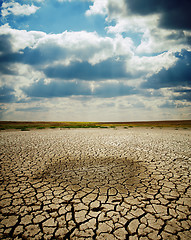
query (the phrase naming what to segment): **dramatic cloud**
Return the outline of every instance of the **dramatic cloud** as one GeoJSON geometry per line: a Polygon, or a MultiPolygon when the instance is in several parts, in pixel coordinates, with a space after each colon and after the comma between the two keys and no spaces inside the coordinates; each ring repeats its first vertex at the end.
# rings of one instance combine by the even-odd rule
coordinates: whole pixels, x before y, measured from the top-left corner
{"type": "Polygon", "coordinates": [[[93,95],[94,96],[102,98],[111,98],[121,96],[126,96],[135,94],[138,92],[134,88],[127,85],[123,83],[117,82],[115,83],[103,83],[101,84],[94,90],[93,95]]]}
{"type": "Polygon", "coordinates": [[[12,51],[10,52],[19,53],[24,49],[27,47],[34,47],[35,44],[39,42],[38,41],[46,36],[47,36],[47,34],[43,32],[37,31],[30,31],[14,29],[9,26],[9,24],[5,24],[1,26],[0,27],[0,33],[1,37],[3,35],[6,40],[7,42],[8,40],[9,48],[12,51]]]}
{"type": "Polygon", "coordinates": [[[173,66],[168,69],[164,69],[164,68],[156,74],[152,75],[146,82],[142,83],[142,87],[147,88],[152,88],[156,89],[170,87],[183,86],[187,86],[191,87],[191,52],[182,49],[181,53],[176,53],[177,61],[173,66]]]}
{"type": "Polygon", "coordinates": [[[114,39],[109,37],[102,37],[98,36],[96,32],[88,32],[84,31],[80,32],[68,32],[66,31],[60,34],[46,34],[41,32],[31,31],[28,32],[24,30],[23,31],[11,29],[8,25],[3,25],[5,26],[0,27],[0,35],[9,42],[13,52],[15,52],[19,55],[23,55],[23,59],[29,63],[34,64],[35,60],[37,64],[49,61],[66,60],[64,61],[79,60],[88,61],[93,64],[94,64],[107,59],[113,56],[127,56],[127,57],[132,55],[132,41],[128,38],[124,39],[117,35],[114,39]]]}
{"type": "Polygon", "coordinates": [[[138,92],[132,87],[127,85],[122,82],[101,82],[97,85],[89,83],[76,81],[52,81],[49,83],[45,83],[44,79],[39,81],[39,82],[33,84],[33,85],[26,87],[23,88],[24,93],[29,97],[46,98],[69,97],[70,96],[86,96],[100,98],[111,98],[120,96],[124,96],[136,94],[138,92]]]}
{"type": "Polygon", "coordinates": [[[11,52],[12,48],[10,40],[10,35],[6,34],[0,34],[0,53],[2,54],[11,52]]]}
{"type": "Polygon", "coordinates": [[[31,97],[49,98],[58,97],[65,97],[75,95],[89,95],[91,94],[91,90],[90,86],[80,82],[81,83],[73,82],[63,82],[57,81],[51,82],[46,84],[43,80],[41,80],[38,82],[33,84],[32,86],[23,88],[24,93],[28,96],[31,97]]]}
{"type": "Polygon", "coordinates": [[[172,99],[175,100],[182,100],[180,101],[184,100],[190,102],[191,102],[191,89],[187,89],[183,88],[184,89],[178,89],[174,90],[174,94],[175,93],[177,94],[173,96],[172,99]]]}
{"type": "Polygon", "coordinates": [[[173,29],[182,29],[186,30],[191,29],[190,12],[191,6],[191,2],[188,0],[181,0],[183,1],[175,0],[167,0],[169,1],[163,0],[159,1],[147,0],[144,1],[140,0],[125,0],[127,7],[131,12],[133,14],[137,14],[145,16],[145,15],[156,14],[156,13],[160,14],[160,19],[159,23],[161,27],[173,29]]]}
{"type": "Polygon", "coordinates": [[[37,119],[46,120],[68,120],[72,121],[83,120],[92,121],[99,120],[112,121],[175,119],[191,119],[190,91],[191,87],[191,27],[189,19],[190,2],[185,0],[181,1],[121,0],[50,0],[16,1],[3,1],[0,5],[1,14],[0,19],[0,112],[0,117],[5,120],[33,120],[37,119]]]}
{"type": "Polygon", "coordinates": [[[0,102],[5,103],[14,102],[16,99],[14,93],[14,89],[10,87],[6,86],[2,86],[0,89],[0,102]]]}
{"type": "Polygon", "coordinates": [[[44,71],[47,77],[51,78],[72,79],[79,79],[92,81],[96,80],[111,79],[129,78],[133,78],[133,76],[132,75],[127,73],[125,63],[122,61],[116,61],[112,59],[108,59],[100,63],[93,65],[87,62],[73,62],[68,65],[64,66],[65,65],[60,65],[49,67],[44,71]]]}

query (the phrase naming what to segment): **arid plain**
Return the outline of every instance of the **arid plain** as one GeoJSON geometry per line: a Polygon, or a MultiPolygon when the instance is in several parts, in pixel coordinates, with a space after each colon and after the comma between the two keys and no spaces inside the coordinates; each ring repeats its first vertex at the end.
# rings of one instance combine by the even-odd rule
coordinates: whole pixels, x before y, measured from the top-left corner
{"type": "Polygon", "coordinates": [[[103,129],[43,129],[27,131],[11,130],[0,131],[1,166],[0,213],[0,239],[106,239],[110,240],[115,239],[121,240],[126,239],[134,240],[159,239],[176,239],[187,240],[191,239],[191,134],[191,129],[159,128],[140,127],[126,128],[119,127],[103,129]]]}

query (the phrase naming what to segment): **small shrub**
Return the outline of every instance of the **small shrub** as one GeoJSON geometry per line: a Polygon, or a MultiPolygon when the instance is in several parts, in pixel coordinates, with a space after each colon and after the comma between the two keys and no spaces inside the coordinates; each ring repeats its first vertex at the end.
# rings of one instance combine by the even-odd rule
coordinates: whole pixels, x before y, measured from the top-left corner
{"type": "Polygon", "coordinates": [[[39,126],[40,127],[36,127],[36,129],[45,129],[45,127],[39,126]]]}
{"type": "Polygon", "coordinates": [[[21,131],[29,131],[29,129],[24,127],[25,128],[21,128],[21,131]]]}

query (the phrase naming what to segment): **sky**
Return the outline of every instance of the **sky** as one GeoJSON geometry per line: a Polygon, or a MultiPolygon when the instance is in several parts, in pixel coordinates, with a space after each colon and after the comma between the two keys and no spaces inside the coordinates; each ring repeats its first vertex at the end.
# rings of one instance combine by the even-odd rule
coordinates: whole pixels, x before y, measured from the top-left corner
{"type": "Polygon", "coordinates": [[[19,121],[136,121],[163,120],[182,120],[191,119],[191,23],[190,18],[191,0],[144,0],[17,0],[2,0],[0,4],[0,120],[19,121]]]}

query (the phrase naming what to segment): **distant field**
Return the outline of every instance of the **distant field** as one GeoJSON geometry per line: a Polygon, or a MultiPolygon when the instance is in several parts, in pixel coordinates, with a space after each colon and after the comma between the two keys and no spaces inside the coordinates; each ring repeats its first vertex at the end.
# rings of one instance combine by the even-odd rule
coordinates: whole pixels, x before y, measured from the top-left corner
{"type": "Polygon", "coordinates": [[[20,129],[24,131],[25,130],[34,129],[55,128],[109,128],[122,127],[126,128],[131,127],[154,127],[161,128],[165,127],[184,128],[191,128],[191,120],[183,120],[177,121],[179,120],[175,121],[154,121],[134,122],[46,122],[40,121],[36,122],[30,121],[32,122],[16,121],[0,121],[0,130],[13,129],[20,129]]]}

